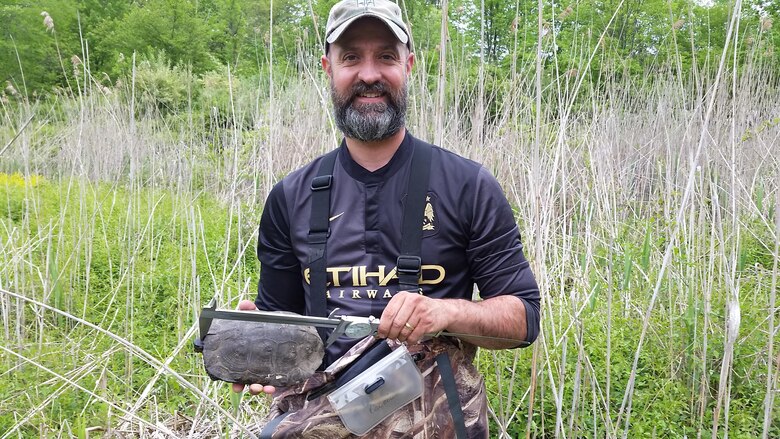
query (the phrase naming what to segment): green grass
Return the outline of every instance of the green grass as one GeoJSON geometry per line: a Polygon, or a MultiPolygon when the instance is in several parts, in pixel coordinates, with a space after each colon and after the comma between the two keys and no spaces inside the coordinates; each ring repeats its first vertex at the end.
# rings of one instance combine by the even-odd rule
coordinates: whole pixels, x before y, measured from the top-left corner
{"type": "MultiPolygon", "coordinates": [[[[657,254],[656,244],[648,244],[649,229],[641,225],[630,229],[614,247],[626,251],[609,256],[610,249],[594,249],[596,264],[581,273],[581,281],[565,279],[560,290],[553,289],[549,304],[576,298],[578,308],[570,310],[577,318],[564,315],[542,322],[547,335],[555,328],[560,345],[553,345],[550,335],[543,342],[547,344],[550,367],[559,374],[553,383],[544,372],[539,377],[544,392],[562,391],[562,400],[567,402],[564,429],[567,437],[603,437],[617,434],[606,429],[604,415],[607,405],[613,412],[621,406],[642,324],[642,312],[653,292],[643,276],[654,277],[658,264],[642,263],[648,253],[657,254]],[[607,362],[607,320],[611,320],[610,362],[607,362]],[[605,304],[610,293],[613,305],[610,315],[605,304]],[[622,305],[628,292],[633,296],[627,308],[622,305]],[[606,281],[606,274],[609,270],[614,273],[611,286],[606,281]],[[610,389],[606,389],[607,375],[610,375],[610,389]],[[635,264],[637,270],[625,269],[635,264]]],[[[701,339],[704,317],[700,295],[690,278],[676,280],[664,286],[656,309],[651,318],[651,331],[639,359],[636,384],[633,396],[635,409],[627,437],[664,436],[674,431],[674,436],[695,436],[700,429],[699,394],[703,391],[706,396],[703,415],[705,419],[712,419],[719,378],[719,369],[723,354],[724,321],[726,291],[714,291],[708,332],[711,342],[705,353],[701,339]]],[[[771,277],[771,272],[761,265],[751,265],[740,276],[741,331],[734,352],[729,433],[731,437],[760,437],[762,432],[763,399],[766,384],[761,354],[766,348],[766,334],[761,328],[766,322],[769,298],[762,282],[771,277]]],[[[512,438],[525,436],[526,426],[523,420],[528,409],[529,397],[522,391],[530,386],[532,352],[530,348],[519,352],[481,353],[478,364],[485,375],[492,408],[506,407],[505,416],[518,407],[518,419],[508,423],[507,431],[512,438]],[[507,386],[514,376],[515,391],[510,403],[505,400],[507,386]]],[[[542,436],[555,430],[556,414],[555,398],[548,394],[536,402],[531,433],[542,436]]],[[[702,271],[706,268],[681,256],[675,265],[677,270],[693,269],[702,271]]],[[[762,241],[754,239],[744,251],[761,254],[766,249],[762,241]]],[[[769,437],[780,435],[780,423],[773,422],[769,437]]],[[[780,409],[776,405],[773,418],[780,419],[780,409]]],[[[497,421],[491,431],[500,431],[497,421]]]]}
{"type": "MultiPolygon", "coordinates": [[[[220,289],[225,301],[248,294],[246,279],[255,278],[259,267],[253,252],[239,252],[236,236],[227,239],[229,226],[235,230],[239,225],[224,206],[205,195],[191,196],[160,190],[129,190],[105,184],[93,185],[83,181],[68,180],[53,182],[40,178],[36,184],[7,183],[0,186],[0,230],[4,231],[3,241],[13,245],[1,254],[2,278],[16,280],[3,286],[97,325],[128,340],[162,361],[175,349],[193,323],[196,310],[220,289]],[[228,277],[223,274],[222,266],[237,267],[228,277]],[[30,244],[14,246],[16,241],[30,244]]],[[[91,370],[79,372],[73,380],[113,401],[123,397],[133,401],[158,370],[119,348],[113,340],[67,318],[3,296],[8,312],[2,319],[7,328],[21,327],[22,334],[0,333],[0,344],[63,375],[89,365],[91,370]],[[96,355],[110,354],[96,361],[96,355]]],[[[0,431],[10,430],[21,416],[33,409],[64,384],[46,372],[4,353],[1,361],[5,384],[0,390],[0,431]]],[[[107,407],[79,390],[67,389],[25,425],[25,436],[41,425],[61,425],[65,420],[76,426],[112,425],[107,407]]],[[[155,388],[155,398],[168,410],[194,407],[196,400],[173,379],[163,379],[155,388]]],[[[189,375],[199,375],[193,382],[204,385],[199,356],[186,347],[170,362],[173,369],[189,375]]]]}
{"type": "MultiPolygon", "coordinates": [[[[240,227],[225,205],[204,194],[196,196],[155,189],[134,190],[76,180],[21,182],[18,177],[0,186],[0,229],[7,245],[2,254],[3,278],[26,282],[14,290],[81,318],[123,337],[163,362],[175,349],[193,323],[196,310],[214,294],[216,284],[231,299],[252,296],[259,268],[252,250],[241,254],[236,237],[227,240],[229,226],[240,227]],[[219,266],[225,264],[239,268],[224,278],[219,266]]],[[[549,363],[559,374],[553,382],[542,372],[530,432],[542,436],[555,431],[556,405],[550,392],[559,391],[569,410],[563,427],[568,437],[607,436],[604,416],[606,405],[614,411],[621,404],[641,326],[641,311],[652,291],[644,278],[654,276],[651,260],[665,241],[663,224],[640,222],[638,227],[626,224],[619,242],[584,252],[570,278],[550,290],[550,302],[576,297],[587,298],[574,320],[565,315],[543,321],[547,336],[540,340],[550,350],[549,363]],[[607,364],[607,319],[612,319],[610,360],[607,364]],[[621,305],[629,291],[634,297],[627,308],[621,305]],[[610,293],[613,305],[609,317],[605,304],[610,293]],[[605,386],[608,372],[612,383],[608,394],[605,386]],[[615,272],[609,285],[606,272],[615,272]]],[[[688,286],[669,282],[650,321],[653,328],[640,357],[634,404],[629,437],[645,437],[664,432],[695,435],[699,424],[699,392],[709,395],[703,417],[711,419],[724,345],[711,342],[703,366],[700,334],[704,319],[701,300],[688,286]]],[[[21,327],[21,339],[13,330],[0,334],[0,344],[59,373],[108,400],[130,406],[157,373],[157,369],[118,347],[114,340],[58,314],[37,310],[22,302],[4,299],[9,309],[2,322],[10,328],[21,327]]],[[[29,412],[40,409],[19,431],[22,436],[39,435],[41,425],[71,425],[71,434],[82,437],[87,426],[115,427],[121,416],[107,404],[38,368],[3,352],[0,361],[4,384],[0,389],[0,431],[10,430],[29,412]]],[[[765,236],[744,240],[741,299],[743,329],[734,356],[729,432],[731,437],[757,437],[761,432],[763,382],[760,353],[765,347],[765,334],[759,328],[765,320],[769,297],[761,292],[767,275],[765,236]]],[[[511,438],[525,435],[533,348],[523,350],[480,353],[479,366],[486,378],[492,408],[496,411],[492,432],[504,425],[511,438]],[[511,400],[505,389],[514,382],[511,400]]],[[[199,401],[175,379],[166,376],[154,385],[155,413],[138,413],[142,418],[180,411],[194,415],[199,401]]],[[[173,356],[170,366],[201,388],[206,383],[199,357],[186,346],[173,356]]],[[[711,321],[723,322],[726,293],[713,291],[711,321]]],[[[238,413],[238,405],[224,387],[217,392],[224,407],[238,413]]],[[[679,270],[704,268],[682,255],[675,265],[679,270]]],[[[708,331],[712,340],[722,340],[723,323],[711,323],[708,331]]],[[[780,435],[780,425],[774,423],[769,436],[780,435]]]]}

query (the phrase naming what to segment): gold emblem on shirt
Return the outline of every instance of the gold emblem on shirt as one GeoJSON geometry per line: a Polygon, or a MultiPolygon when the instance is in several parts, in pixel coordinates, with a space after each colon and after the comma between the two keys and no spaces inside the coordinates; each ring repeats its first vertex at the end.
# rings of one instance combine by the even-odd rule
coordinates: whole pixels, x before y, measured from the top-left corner
{"type": "Polygon", "coordinates": [[[423,221],[422,230],[427,231],[431,231],[435,230],[435,216],[432,203],[431,202],[431,198],[429,194],[426,198],[426,204],[425,208],[423,221]]]}

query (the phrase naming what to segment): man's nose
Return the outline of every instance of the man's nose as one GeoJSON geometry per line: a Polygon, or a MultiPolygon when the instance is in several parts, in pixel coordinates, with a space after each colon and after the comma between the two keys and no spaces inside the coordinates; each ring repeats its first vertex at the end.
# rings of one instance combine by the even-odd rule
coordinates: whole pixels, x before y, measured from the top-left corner
{"type": "Polygon", "coordinates": [[[380,66],[373,60],[370,59],[363,62],[359,71],[359,79],[368,84],[372,84],[378,82],[381,78],[380,66]]]}

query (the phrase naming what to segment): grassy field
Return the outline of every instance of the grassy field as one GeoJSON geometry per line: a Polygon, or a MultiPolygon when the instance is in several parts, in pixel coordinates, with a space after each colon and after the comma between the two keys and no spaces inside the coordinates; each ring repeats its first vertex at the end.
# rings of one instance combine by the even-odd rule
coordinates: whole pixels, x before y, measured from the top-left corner
{"type": "MultiPolygon", "coordinates": [[[[412,78],[409,125],[414,134],[481,162],[498,177],[516,211],[527,253],[543,291],[543,333],[531,349],[481,353],[477,361],[487,380],[491,404],[492,435],[506,437],[780,437],[778,310],[777,300],[780,223],[780,111],[778,107],[778,74],[755,60],[733,70],[723,64],[708,74],[661,74],[637,80],[563,74],[477,89],[460,85],[454,75],[441,101],[423,65],[412,78]]],[[[0,103],[0,420],[0,437],[197,437],[250,435],[268,402],[259,397],[236,398],[223,383],[211,383],[191,349],[199,308],[215,295],[225,307],[254,296],[259,266],[253,251],[264,196],[281,176],[336,145],[324,79],[308,70],[280,84],[214,75],[196,102],[185,86],[177,105],[162,97],[182,72],[151,64],[138,67],[134,81],[108,89],[92,87],[87,74],[75,90],[43,100],[0,103]]]]}

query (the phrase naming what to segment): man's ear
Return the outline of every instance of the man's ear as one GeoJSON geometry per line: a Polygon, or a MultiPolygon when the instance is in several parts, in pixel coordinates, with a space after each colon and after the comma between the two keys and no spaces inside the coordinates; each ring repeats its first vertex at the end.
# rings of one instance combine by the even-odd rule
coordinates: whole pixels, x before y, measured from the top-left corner
{"type": "Polygon", "coordinates": [[[326,54],[321,57],[321,64],[323,69],[330,79],[331,76],[332,78],[332,71],[330,62],[326,54]]]}
{"type": "Polygon", "coordinates": [[[406,59],[406,73],[408,76],[411,72],[415,60],[415,56],[413,52],[409,52],[406,59]]]}

